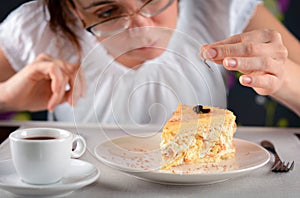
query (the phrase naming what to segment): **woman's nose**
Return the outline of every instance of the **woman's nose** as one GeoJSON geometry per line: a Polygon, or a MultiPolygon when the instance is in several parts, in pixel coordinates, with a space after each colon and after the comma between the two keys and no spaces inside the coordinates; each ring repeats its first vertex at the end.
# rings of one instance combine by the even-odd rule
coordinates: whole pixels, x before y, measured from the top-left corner
{"type": "Polygon", "coordinates": [[[131,17],[131,21],[130,28],[141,27],[148,26],[152,26],[153,24],[153,22],[151,18],[145,17],[141,15],[138,13],[137,13],[132,16],[131,17]]]}

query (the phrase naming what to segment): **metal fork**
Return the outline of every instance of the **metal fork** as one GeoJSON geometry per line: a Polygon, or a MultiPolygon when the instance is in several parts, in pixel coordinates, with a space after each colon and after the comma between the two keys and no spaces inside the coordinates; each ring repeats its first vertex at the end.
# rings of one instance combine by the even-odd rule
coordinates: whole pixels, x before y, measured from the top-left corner
{"type": "Polygon", "coordinates": [[[273,173],[274,172],[288,172],[292,170],[293,170],[294,166],[294,161],[285,163],[287,162],[282,161],[276,151],[274,145],[269,141],[265,140],[261,142],[261,144],[262,146],[269,151],[274,154],[275,160],[275,161],[271,169],[273,173]]]}

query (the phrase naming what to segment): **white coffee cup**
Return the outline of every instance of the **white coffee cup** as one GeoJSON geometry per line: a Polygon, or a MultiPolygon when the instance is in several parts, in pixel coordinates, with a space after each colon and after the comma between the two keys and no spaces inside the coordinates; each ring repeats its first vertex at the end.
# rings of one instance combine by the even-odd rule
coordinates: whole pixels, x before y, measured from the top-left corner
{"type": "Polygon", "coordinates": [[[54,128],[28,128],[14,131],[9,136],[12,159],[17,173],[24,182],[32,184],[49,184],[58,182],[64,175],[70,165],[71,158],[77,158],[83,155],[86,149],[86,143],[83,137],[72,133],[66,130],[54,128]],[[72,150],[73,144],[76,144],[76,148],[72,150]]]}

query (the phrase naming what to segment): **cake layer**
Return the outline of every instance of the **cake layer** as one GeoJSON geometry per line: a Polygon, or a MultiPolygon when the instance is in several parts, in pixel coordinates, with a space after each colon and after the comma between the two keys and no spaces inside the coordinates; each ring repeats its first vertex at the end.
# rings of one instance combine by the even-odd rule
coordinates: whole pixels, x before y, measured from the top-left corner
{"type": "Polygon", "coordinates": [[[162,161],[161,168],[164,169],[183,164],[192,163],[211,162],[215,162],[233,157],[235,153],[235,147],[233,141],[233,136],[236,130],[235,115],[229,110],[208,106],[191,106],[179,104],[176,110],[163,128],[161,144],[160,146],[162,155],[162,161]]]}

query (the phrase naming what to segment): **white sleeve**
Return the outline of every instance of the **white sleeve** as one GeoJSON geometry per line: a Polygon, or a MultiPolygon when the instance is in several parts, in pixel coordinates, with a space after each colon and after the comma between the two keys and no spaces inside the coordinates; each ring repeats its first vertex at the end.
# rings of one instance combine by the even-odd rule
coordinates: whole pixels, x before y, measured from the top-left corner
{"type": "Polygon", "coordinates": [[[233,0],[231,4],[230,15],[230,23],[231,21],[230,30],[230,35],[232,35],[240,33],[244,30],[252,17],[256,9],[257,5],[262,3],[262,0],[233,0]]]}
{"type": "Polygon", "coordinates": [[[74,56],[76,52],[73,47],[67,46],[71,44],[60,37],[58,43],[58,36],[53,33],[50,28],[48,22],[48,17],[43,8],[42,1],[31,1],[31,2],[24,4],[11,13],[0,25],[0,46],[11,65],[17,71],[33,61],[40,53],[46,53],[56,58],[62,58],[67,61],[75,62],[77,60],[74,56]],[[67,49],[64,47],[68,47],[67,50],[60,51],[59,49],[67,49]]]}
{"type": "Polygon", "coordinates": [[[180,3],[180,15],[179,26],[180,30],[185,32],[190,35],[194,38],[201,42],[205,43],[209,43],[224,39],[234,34],[241,33],[249,22],[258,4],[261,3],[261,0],[182,0],[180,3]]]}
{"type": "Polygon", "coordinates": [[[37,47],[35,44],[38,39],[40,33],[36,32],[45,28],[46,24],[43,13],[42,9],[37,2],[31,2],[21,6],[12,12],[4,21],[0,26],[0,41],[1,47],[12,66],[15,70],[19,70],[28,63],[32,61],[35,56],[37,52],[35,49],[37,47]]]}

